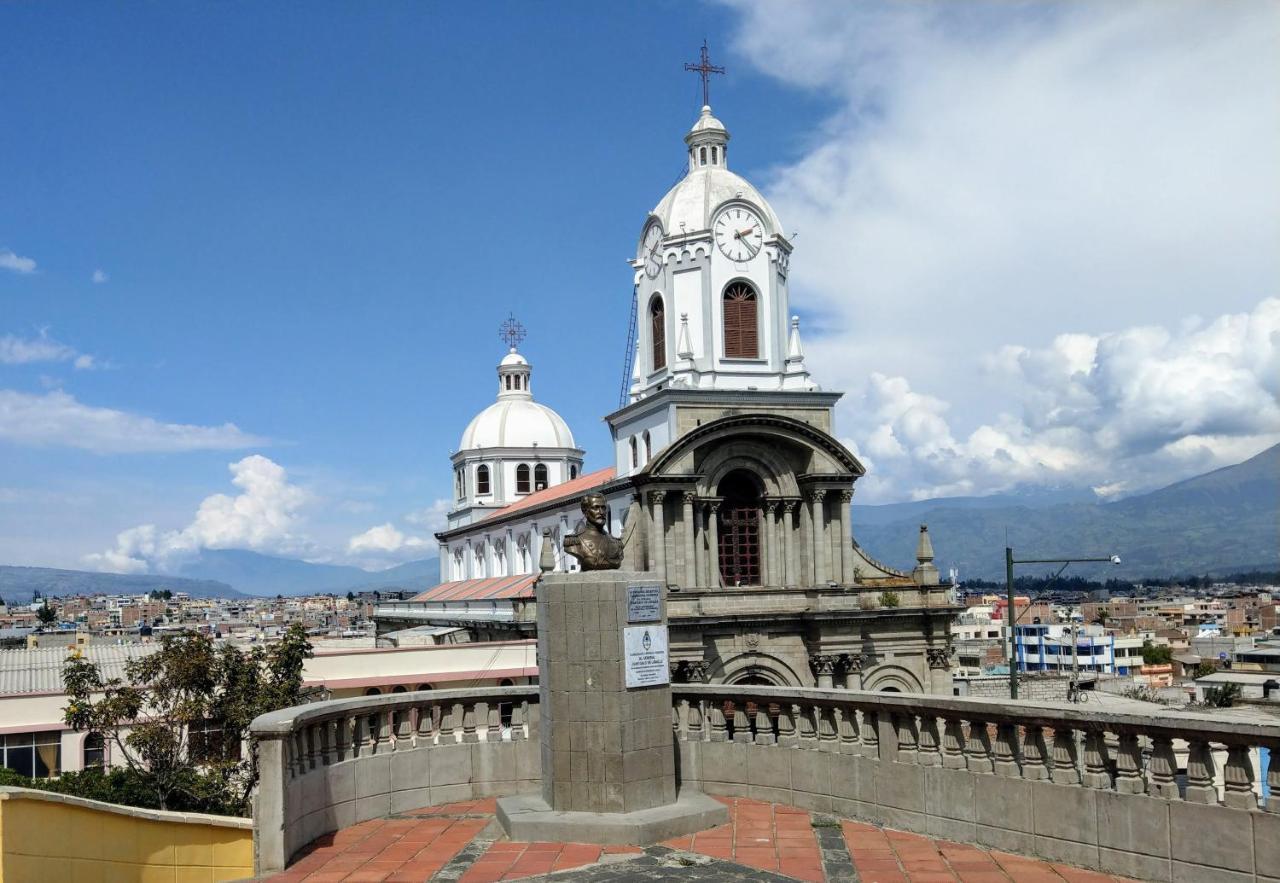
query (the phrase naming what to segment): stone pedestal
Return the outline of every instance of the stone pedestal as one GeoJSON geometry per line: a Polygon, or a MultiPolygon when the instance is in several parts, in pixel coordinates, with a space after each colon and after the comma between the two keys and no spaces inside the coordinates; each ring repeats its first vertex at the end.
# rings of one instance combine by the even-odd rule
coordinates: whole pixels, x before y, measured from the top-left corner
{"type": "Polygon", "coordinates": [[[727,809],[700,792],[677,794],[664,591],[649,574],[625,571],[544,574],[536,587],[540,680],[541,794],[500,799],[497,815],[513,840],[555,839],[616,844],[646,844],[726,822],[727,809]]]}

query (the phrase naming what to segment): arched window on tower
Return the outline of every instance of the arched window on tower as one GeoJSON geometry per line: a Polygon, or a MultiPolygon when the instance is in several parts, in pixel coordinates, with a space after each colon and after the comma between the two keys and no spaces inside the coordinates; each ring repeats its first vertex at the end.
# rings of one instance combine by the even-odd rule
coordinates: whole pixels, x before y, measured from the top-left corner
{"type": "Polygon", "coordinates": [[[548,478],[548,470],[546,464],[536,464],[534,471],[534,490],[538,491],[546,489],[549,485],[548,478]]]}
{"type": "Polygon", "coordinates": [[[713,165],[717,164],[718,160],[718,150],[717,146],[712,146],[711,151],[711,161],[713,165]]]}
{"type": "Polygon", "coordinates": [[[632,468],[637,468],[639,464],[638,449],[637,439],[633,436],[630,440],[629,445],[630,445],[631,463],[632,468]]]}
{"type": "Polygon", "coordinates": [[[578,476],[578,467],[575,465],[570,465],[569,470],[569,474],[570,480],[576,479],[578,476]]]}
{"type": "Polygon", "coordinates": [[[652,454],[651,439],[649,431],[647,429],[643,434],[644,451],[645,461],[647,463],[651,460],[652,454]]]}
{"type": "Polygon", "coordinates": [[[699,150],[699,165],[706,165],[707,160],[707,156],[706,147],[700,147],[699,150]]]}
{"type": "Polygon", "coordinates": [[[760,490],[753,475],[745,470],[732,470],[720,483],[717,494],[723,499],[718,516],[718,562],[722,585],[728,587],[761,585],[760,552],[760,537],[761,507],[760,490]]]}
{"type": "Polygon", "coordinates": [[[723,301],[724,350],[726,358],[744,358],[753,359],[759,357],[757,308],[757,298],[755,290],[746,282],[734,282],[725,289],[723,301]]]}
{"type": "Polygon", "coordinates": [[[516,492],[519,494],[526,494],[530,493],[530,467],[526,464],[519,464],[516,469],[516,492]]]}
{"type": "Polygon", "coordinates": [[[654,372],[666,367],[665,330],[665,314],[663,302],[660,296],[655,296],[650,305],[650,318],[652,349],[652,364],[654,372]]]}
{"type": "Polygon", "coordinates": [[[476,491],[477,495],[486,495],[491,492],[489,467],[486,465],[481,465],[477,468],[476,477],[476,491]]]}

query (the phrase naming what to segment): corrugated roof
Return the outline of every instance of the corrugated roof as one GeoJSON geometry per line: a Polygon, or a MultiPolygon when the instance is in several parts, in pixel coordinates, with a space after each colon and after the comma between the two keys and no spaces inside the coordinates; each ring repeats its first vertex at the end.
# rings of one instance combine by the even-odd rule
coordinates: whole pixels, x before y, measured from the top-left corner
{"type": "MultiPolygon", "coordinates": [[[[54,647],[41,647],[30,649],[0,649],[0,695],[48,692],[61,692],[63,688],[61,673],[64,661],[76,648],[61,645],[54,647]]],[[[151,654],[161,649],[158,643],[151,644],[89,645],[79,647],[82,656],[97,664],[104,679],[125,678],[125,665],[129,660],[151,654]]]]}
{"type": "Polygon", "coordinates": [[[577,495],[606,483],[614,478],[616,471],[613,467],[607,467],[534,493],[490,515],[480,523],[509,515],[515,512],[553,502],[568,497],[577,495]]]}
{"type": "Polygon", "coordinates": [[[534,597],[532,587],[537,578],[538,574],[522,574],[515,576],[494,577],[448,582],[440,584],[429,589],[411,599],[416,602],[476,601],[527,598],[534,597]]]}

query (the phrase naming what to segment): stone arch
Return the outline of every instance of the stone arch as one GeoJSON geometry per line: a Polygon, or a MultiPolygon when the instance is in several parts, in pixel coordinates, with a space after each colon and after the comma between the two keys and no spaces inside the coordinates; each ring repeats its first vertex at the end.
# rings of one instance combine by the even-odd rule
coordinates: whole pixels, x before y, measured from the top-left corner
{"type": "Polygon", "coordinates": [[[883,692],[923,693],[927,692],[917,676],[907,668],[897,665],[887,664],[875,667],[872,671],[863,675],[862,689],[867,691],[883,692]]]}
{"type": "Polygon", "coordinates": [[[756,678],[766,681],[771,685],[782,687],[803,687],[807,684],[785,661],[774,655],[757,652],[746,652],[724,659],[714,659],[708,667],[708,681],[714,683],[739,683],[748,678],[756,678]]]}
{"type": "Polygon", "coordinates": [[[697,485],[697,492],[702,495],[714,495],[721,482],[731,471],[742,470],[752,474],[761,482],[761,495],[766,497],[789,496],[799,496],[799,488],[795,479],[795,471],[778,452],[761,443],[744,440],[714,449],[701,465],[702,476],[697,485]]]}
{"type": "Polygon", "coordinates": [[[723,446],[746,445],[758,456],[770,463],[775,474],[790,474],[796,472],[795,465],[786,462],[778,450],[788,447],[805,451],[809,460],[803,471],[853,480],[865,474],[865,468],[840,442],[827,433],[797,419],[779,415],[757,414],[738,414],[712,420],[686,433],[656,455],[641,472],[652,476],[694,474],[695,452],[707,446],[715,452],[718,442],[726,442],[723,446]]]}

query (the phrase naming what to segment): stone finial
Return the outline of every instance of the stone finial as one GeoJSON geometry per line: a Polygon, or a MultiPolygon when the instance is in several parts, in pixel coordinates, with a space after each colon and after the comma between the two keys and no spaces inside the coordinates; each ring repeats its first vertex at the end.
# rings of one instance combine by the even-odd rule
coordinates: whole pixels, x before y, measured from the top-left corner
{"type": "Polygon", "coordinates": [[[940,581],[938,569],[933,563],[934,557],[934,552],[926,524],[921,524],[916,554],[918,563],[912,572],[913,581],[918,585],[938,585],[940,581]]]}
{"type": "Polygon", "coordinates": [[[693,359],[693,352],[691,344],[688,322],[688,313],[686,312],[680,315],[681,321],[677,341],[677,359],[687,361],[693,359]]]}
{"type": "Polygon", "coordinates": [[[539,561],[539,570],[544,573],[554,571],[556,567],[554,546],[550,528],[544,528],[543,533],[543,539],[539,561]]]}
{"type": "Polygon", "coordinates": [[[919,530],[919,537],[916,554],[917,561],[921,564],[932,562],[935,556],[928,530],[927,524],[921,524],[919,530]]]}
{"type": "Polygon", "coordinates": [[[790,331],[788,337],[788,343],[786,361],[789,362],[802,363],[804,360],[804,353],[801,341],[799,327],[799,316],[792,316],[790,331]]]}

